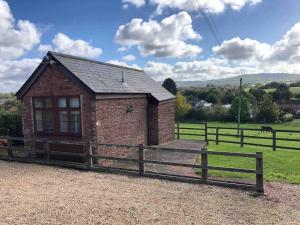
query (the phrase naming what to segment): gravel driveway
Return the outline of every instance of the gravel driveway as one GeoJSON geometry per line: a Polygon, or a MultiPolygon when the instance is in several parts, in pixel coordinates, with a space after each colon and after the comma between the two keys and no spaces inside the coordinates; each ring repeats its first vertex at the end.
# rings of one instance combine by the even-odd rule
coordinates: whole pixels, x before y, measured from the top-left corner
{"type": "Polygon", "coordinates": [[[0,161],[0,224],[108,224],[151,224],[232,224],[300,224],[300,186],[275,183],[266,183],[266,196],[260,197],[252,197],[249,193],[241,191],[204,185],[199,185],[115,175],[102,173],[88,172],[45,166],[0,161]]]}

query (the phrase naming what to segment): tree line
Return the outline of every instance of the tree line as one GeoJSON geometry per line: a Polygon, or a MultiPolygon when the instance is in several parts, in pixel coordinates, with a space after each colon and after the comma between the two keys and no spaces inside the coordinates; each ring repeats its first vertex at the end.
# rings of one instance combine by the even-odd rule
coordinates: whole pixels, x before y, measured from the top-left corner
{"type": "MultiPolygon", "coordinates": [[[[176,120],[192,120],[201,121],[205,120],[212,121],[237,121],[239,101],[239,91],[237,87],[223,87],[211,86],[203,87],[177,88],[176,83],[168,77],[162,85],[173,94],[176,95],[176,120]],[[202,99],[209,103],[213,103],[211,107],[204,107],[199,103],[202,99]]],[[[261,87],[252,87],[247,89],[243,89],[241,96],[241,122],[248,122],[271,123],[281,121],[289,121],[293,119],[293,115],[290,114],[290,110],[279,109],[277,103],[286,101],[290,99],[292,95],[289,90],[288,85],[284,84],[276,84],[275,92],[268,93],[261,87]]]]}

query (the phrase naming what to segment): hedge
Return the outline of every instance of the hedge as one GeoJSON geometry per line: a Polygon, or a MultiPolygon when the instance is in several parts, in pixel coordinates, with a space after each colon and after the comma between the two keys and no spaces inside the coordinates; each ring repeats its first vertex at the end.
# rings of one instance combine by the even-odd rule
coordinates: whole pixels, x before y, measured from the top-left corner
{"type": "Polygon", "coordinates": [[[23,136],[22,127],[22,120],[21,115],[20,115],[16,113],[0,112],[0,136],[4,136],[9,135],[7,136],[21,137],[23,136]]]}

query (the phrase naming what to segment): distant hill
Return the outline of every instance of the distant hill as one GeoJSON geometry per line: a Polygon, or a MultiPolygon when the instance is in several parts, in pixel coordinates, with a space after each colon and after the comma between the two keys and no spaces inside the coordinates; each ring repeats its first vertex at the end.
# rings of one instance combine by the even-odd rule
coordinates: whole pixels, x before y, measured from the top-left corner
{"type": "Polygon", "coordinates": [[[228,85],[235,86],[239,85],[239,82],[240,78],[243,78],[243,84],[248,84],[253,85],[259,83],[264,84],[272,82],[283,82],[288,83],[298,81],[300,81],[300,74],[275,73],[261,73],[259,74],[253,74],[241,75],[233,77],[220,79],[216,80],[196,81],[176,81],[178,87],[203,87],[209,84],[211,85],[220,86],[228,85]]]}

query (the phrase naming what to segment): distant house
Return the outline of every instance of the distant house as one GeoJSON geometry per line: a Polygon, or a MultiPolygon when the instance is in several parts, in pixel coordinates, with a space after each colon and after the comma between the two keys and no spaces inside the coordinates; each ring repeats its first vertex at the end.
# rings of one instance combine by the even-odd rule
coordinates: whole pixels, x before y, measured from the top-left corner
{"type": "Polygon", "coordinates": [[[292,99],[287,101],[281,102],[276,102],[276,103],[280,109],[280,110],[287,111],[287,110],[290,111],[295,114],[296,113],[300,111],[300,100],[298,99],[292,99]]]}
{"type": "MultiPolygon", "coordinates": [[[[104,143],[127,144],[143,144],[154,145],[174,140],[174,109],[175,97],[141,70],[110,64],[73,56],[53,52],[49,52],[33,73],[16,94],[22,105],[23,135],[27,138],[40,138],[52,140],[67,140],[90,141],[104,143]]],[[[68,149],[68,146],[61,146],[50,145],[54,149],[68,149]]]]}
{"type": "Polygon", "coordinates": [[[13,106],[7,110],[9,111],[7,112],[17,112],[18,110],[19,109],[15,106],[13,106]]]}
{"type": "Polygon", "coordinates": [[[198,108],[198,107],[203,108],[211,108],[213,104],[211,103],[209,103],[204,100],[200,100],[199,102],[195,104],[195,107],[198,108]]]}
{"type": "Polygon", "coordinates": [[[226,109],[230,109],[231,108],[231,104],[225,104],[221,106],[226,109]]]}

